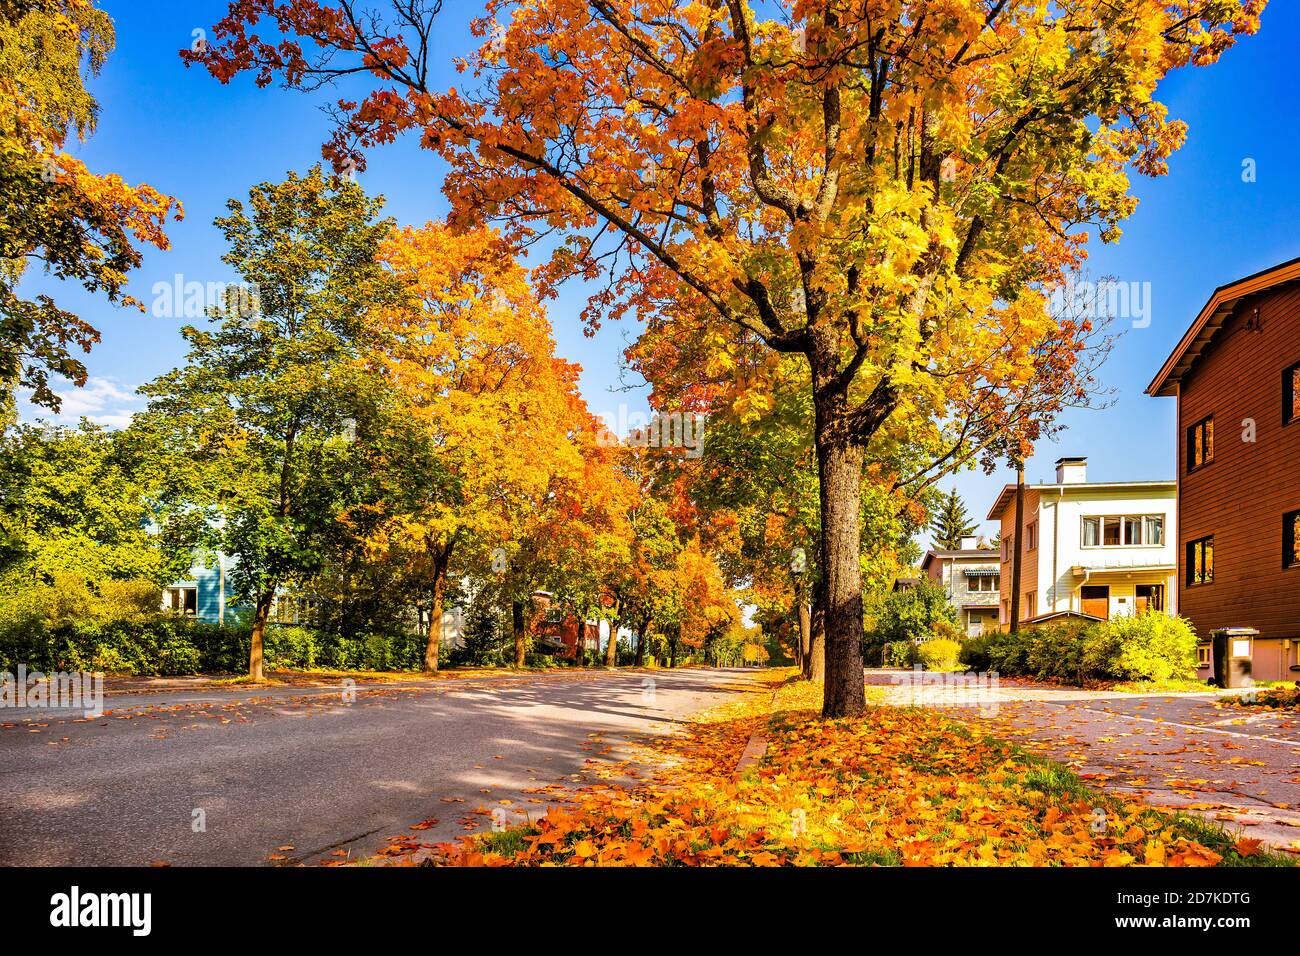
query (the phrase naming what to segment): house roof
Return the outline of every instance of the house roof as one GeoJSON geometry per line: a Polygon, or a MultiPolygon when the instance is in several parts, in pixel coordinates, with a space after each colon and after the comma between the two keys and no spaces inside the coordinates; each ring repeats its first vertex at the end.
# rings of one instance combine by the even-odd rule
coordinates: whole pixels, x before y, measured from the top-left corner
{"type": "Polygon", "coordinates": [[[986,559],[992,561],[1000,560],[998,550],[990,548],[983,549],[972,549],[952,550],[932,549],[928,550],[922,560],[920,566],[923,571],[935,560],[944,559],[986,559]]]}
{"type": "Polygon", "coordinates": [[[1246,297],[1300,278],[1300,256],[1272,267],[1221,286],[1216,289],[1147,388],[1146,393],[1153,396],[1173,396],[1182,378],[1193,366],[1240,301],[1246,297]]]}
{"type": "Polygon", "coordinates": [[[1096,622],[1104,621],[1104,618],[1074,610],[1062,610],[1047,613],[1025,620],[1022,624],[1029,625],[1038,624],[1057,619],[1077,619],[1096,622]]]}
{"type": "MultiPolygon", "coordinates": [[[[1136,490],[1144,487],[1154,489],[1176,489],[1178,483],[1173,479],[1116,482],[1072,482],[1060,484],[1026,484],[1026,491],[1057,491],[1063,489],[1067,491],[1086,490],[1103,492],[1107,491],[1136,490]]],[[[1006,484],[1002,489],[987,516],[987,520],[999,520],[1003,512],[1014,500],[1016,484],[1006,484]]]]}

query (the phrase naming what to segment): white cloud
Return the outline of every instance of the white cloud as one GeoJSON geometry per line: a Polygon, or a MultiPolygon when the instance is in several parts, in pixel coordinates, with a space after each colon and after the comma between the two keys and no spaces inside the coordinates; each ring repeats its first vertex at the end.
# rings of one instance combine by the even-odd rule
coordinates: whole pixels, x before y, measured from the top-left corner
{"type": "Polygon", "coordinates": [[[68,380],[59,379],[51,383],[53,390],[62,400],[60,412],[55,414],[46,409],[31,405],[29,395],[25,396],[21,406],[23,419],[29,421],[40,419],[59,424],[74,424],[82,417],[109,428],[120,429],[127,427],[136,411],[143,405],[144,399],[135,393],[134,387],[124,385],[111,378],[90,376],[85,386],[78,388],[68,380]]]}

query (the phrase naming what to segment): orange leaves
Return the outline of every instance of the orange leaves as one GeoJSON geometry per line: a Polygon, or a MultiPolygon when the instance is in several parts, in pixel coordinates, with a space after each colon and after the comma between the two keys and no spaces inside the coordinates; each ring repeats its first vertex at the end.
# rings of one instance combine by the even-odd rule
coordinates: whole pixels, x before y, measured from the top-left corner
{"type": "MultiPolygon", "coordinates": [[[[484,853],[474,838],[445,852],[440,862],[531,865],[677,865],[1142,866],[1214,866],[1221,855],[1187,837],[1173,819],[1138,804],[1119,804],[1052,796],[1030,784],[1033,766],[999,741],[973,738],[941,716],[918,710],[871,708],[863,718],[827,722],[801,708],[810,702],[806,684],[798,683],[778,692],[783,709],[766,727],[767,757],[736,781],[729,774],[750,731],[763,719],[765,693],[714,713],[693,725],[688,740],[665,743],[675,762],[657,783],[633,792],[615,788],[581,796],[571,807],[554,809],[525,832],[521,851],[507,859],[484,853]]],[[[1234,849],[1243,858],[1259,853],[1259,841],[1242,838],[1234,849]]]]}

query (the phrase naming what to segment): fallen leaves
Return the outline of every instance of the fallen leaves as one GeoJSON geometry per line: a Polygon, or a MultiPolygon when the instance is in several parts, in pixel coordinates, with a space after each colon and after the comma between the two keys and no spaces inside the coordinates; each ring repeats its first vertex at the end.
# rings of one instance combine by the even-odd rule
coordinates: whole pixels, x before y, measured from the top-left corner
{"type": "MultiPolygon", "coordinates": [[[[929,711],[871,706],[861,718],[825,721],[805,707],[812,704],[810,686],[800,682],[780,691],[781,710],[764,726],[766,693],[691,724],[685,736],[656,744],[667,763],[655,781],[633,789],[611,786],[576,798],[526,826],[437,845],[433,862],[455,865],[522,865],[615,866],[712,865],[1214,866],[1223,856],[1191,838],[1176,818],[1139,803],[1100,798],[1084,789],[1073,777],[929,711]],[[767,756],[736,779],[731,771],[755,727],[767,738],[767,756]]],[[[1239,856],[1259,855],[1259,842],[1242,837],[1235,846],[1239,856]]]]}

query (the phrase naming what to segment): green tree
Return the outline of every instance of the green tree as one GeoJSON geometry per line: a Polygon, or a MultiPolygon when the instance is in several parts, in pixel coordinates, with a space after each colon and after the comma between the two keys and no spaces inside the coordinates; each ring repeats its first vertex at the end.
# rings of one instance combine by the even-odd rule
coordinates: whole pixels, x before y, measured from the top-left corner
{"type": "Polygon", "coordinates": [[[939,549],[954,550],[960,548],[960,538],[973,534],[976,529],[975,523],[971,521],[965,505],[954,487],[947,495],[942,497],[937,511],[930,524],[934,546],[939,549]]]}
{"type": "Polygon", "coordinates": [[[144,580],[160,587],[190,567],[188,551],[172,547],[151,528],[153,490],[146,476],[145,449],[128,434],[107,430],[84,421],[76,428],[21,425],[0,436],[0,578],[12,584],[22,582],[46,584],[74,578],[92,589],[107,581],[144,580]]]}
{"type": "Polygon", "coordinates": [[[172,452],[176,492],[209,520],[204,542],[238,559],[229,577],[233,600],[251,603],[254,613],[249,675],[261,680],[263,636],[275,593],[283,585],[306,582],[323,568],[340,521],[358,504],[352,496],[364,458],[357,436],[367,435],[382,386],[361,364],[363,311],[394,291],[377,260],[378,245],[392,224],[377,219],[383,200],[365,196],[355,183],[323,174],[319,167],[278,184],[264,183],[251,190],[247,207],[236,199],[228,203],[230,215],[216,220],[230,248],[223,258],[257,294],[236,305],[237,289],[228,291],[224,308],[214,311],[210,328],[185,327],[182,332],[191,347],[184,367],[165,374],[141,390],[152,398],[144,422],[172,452]]]}
{"type": "Polygon", "coordinates": [[[914,586],[905,590],[888,592],[874,602],[874,626],[870,627],[868,643],[877,647],[897,641],[912,641],[934,637],[955,638],[959,633],[958,613],[942,587],[926,578],[921,578],[914,586]]]}

